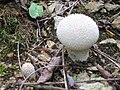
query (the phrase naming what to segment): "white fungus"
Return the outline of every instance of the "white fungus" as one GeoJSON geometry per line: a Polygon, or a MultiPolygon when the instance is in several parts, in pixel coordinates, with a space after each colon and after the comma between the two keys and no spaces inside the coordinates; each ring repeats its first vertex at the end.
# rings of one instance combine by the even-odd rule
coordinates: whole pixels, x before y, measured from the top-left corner
{"type": "MultiPolygon", "coordinates": [[[[35,70],[34,66],[30,63],[24,63],[21,68],[21,70],[24,76],[26,77],[30,75],[31,73],[35,72],[35,70]]],[[[35,79],[35,73],[30,76],[31,79],[35,79]]]]}
{"type": "Polygon", "coordinates": [[[71,14],[60,21],[57,27],[57,36],[60,41],[65,47],[67,50],[70,57],[73,61],[86,61],[89,56],[89,48],[97,41],[99,37],[99,33],[98,26],[97,26],[95,21],[91,18],[90,17],[83,14],[71,14]]]}

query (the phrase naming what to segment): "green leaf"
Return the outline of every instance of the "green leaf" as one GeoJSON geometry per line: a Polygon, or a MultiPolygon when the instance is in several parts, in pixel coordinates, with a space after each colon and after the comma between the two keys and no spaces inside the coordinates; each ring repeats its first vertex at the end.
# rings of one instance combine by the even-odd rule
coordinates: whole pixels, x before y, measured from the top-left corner
{"type": "Polygon", "coordinates": [[[6,70],[5,66],[1,65],[0,66],[0,76],[4,75],[5,74],[5,70],[6,70]]]}
{"type": "Polygon", "coordinates": [[[77,75],[74,75],[73,78],[73,80],[77,80],[77,75]]]}
{"type": "Polygon", "coordinates": [[[33,2],[29,8],[29,15],[33,18],[42,17],[43,15],[43,6],[37,4],[33,2]]]}

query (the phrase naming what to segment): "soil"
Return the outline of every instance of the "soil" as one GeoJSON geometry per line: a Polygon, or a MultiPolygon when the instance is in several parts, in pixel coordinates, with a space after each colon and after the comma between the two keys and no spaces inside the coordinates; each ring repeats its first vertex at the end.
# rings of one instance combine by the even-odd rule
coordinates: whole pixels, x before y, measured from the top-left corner
{"type": "MultiPolygon", "coordinates": [[[[20,2],[10,1],[3,2],[0,0],[0,52],[0,87],[3,88],[3,87],[7,90],[15,90],[19,87],[15,87],[9,84],[12,82],[13,83],[18,83],[18,80],[23,80],[23,77],[19,67],[18,58],[18,49],[17,45],[19,40],[19,51],[20,55],[21,63],[22,64],[26,62],[30,62],[29,56],[25,52],[32,54],[31,55],[37,56],[39,54],[43,54],[41,49],[44,48],[49,47],[49,44],[46,42],[50,40],[50,41],[54,42],[54,45],[50,48],[55,51],[55,53],[60,49],[61,44],[57,38],[54,27],[55,22],[53,18],[47,19],[47,18],[51,17],[51,14],[47,13],[44,14],[43,17],[37,19],[39,23],[41,32],[40,33],[40,41],[36,41],[36,36],[37,28],[39,28],[35,19],[33,19],[29,16],[29,12],[22,8],[20,2]],[[37,53],[37,55],[34,53],[33,55],[33,51],[37,53]]],[[[79,3],[72,9],[71,13],[83,13],[90,16],[91,17],[97,22],[100,32],[100,36],[98,41],[96,44],[97,50],[97,51],[95,51],[96,49],[93,45],[90,50],[90,55],[87,62],[74,62],[70,59],[66,50],[65,50],[64,54],[65,62],[65,70],[66,70],[68,74],[72,76],[77,75],[84,71],[86,71],[89,75],[96,74],[103,77],[100,71],[91,71],[86,68],[90,67],[100,65],[107,71],[112,75],[111,78],[120,78],[120,68],[118,68],[115,64],[111,62],[109,56],[113,58],[114,58],[115,62],[119,64],[120,64],[120,49],[117,45],[117,43],[108,43],[100,44],[100,42],[106,39],[111,38],[115,39],[116,40],[120,40],[120,35],[119,30],[115,28],[112,26],[112,22],[110,19],[113,15],[119,12],[120,11],[116,11],[114,14],[113,12],[101,13],[99,11],[95,12],[90,12],[84,8],[82,8],[83,6],[79,3]],[[105,55],[105,56],[98,52],[98,49],[99,50],[105,53],[105,55]],[[104,21],[105,20],[106,20],[110,23],[104,22],[104,21]],[[78,8],[81,7],[82,9],[78,8]]],[[[64,81],[63,75],[61,73],[62,68],[60,67],[60,68],[55,70],[53,74],[51,79],[48,81],[53,82],[57,82],[64,81]]],[[[114,90],[120,90],[120,79],[119,81],[108,82],[113,88],[114,86],[114,90]]],[[[45,5],[49,5],[50,1],[52,1],[53,0],[49,0],[47,1],[43,1],[39,2],[44,4],[41,5],[44,5],[44,9],[46,9],[45,5]]],[[[67,16],[67,14],[69,10],[68,8],[68,11],[63,11],[65,12],[59,15],[60,16],[67,16]]],[[[46,56],[45,57],[48,61],[41,61],[44,62],[46,66],[50,62],[46,56]]],[[[119,4],[119,2],[109,0],[107,1],[111,1],[107,3],[112,3],[119,4]]],[[[64,87],[63,83],[58,85],[53,85],[55,86],[64,88],[64,87]]],[[[67,0],[62,0],[60,1],[64,3],[63,4],[67,6],[67,0]]],[[[52,54],[50,52],[46,54],[48,54],[50,58],[51,57],[55,56],[55,54],[52,54]]],[[[62,51],[61,50],[57,56],[61,56],[62,51]]],[[[85,4],[89,1],[83,0],[85,4]]],[[[37,3],[40,0],[36,0],[37,3]]],[[[69,0],[71,2],[75,0],[69,0]]],[[[30,4],[28,3],[27,8],[30,4]]],[[[28,90],[33,90],[29,88],[28,90]]],[[[44,63],[43,65],[40,66],[44,66],[44,63]]],[[[34,63],[33,60],[32,63],[34,63]]],[[[39,72],[38,75],[39,77],[39,72]]]]}

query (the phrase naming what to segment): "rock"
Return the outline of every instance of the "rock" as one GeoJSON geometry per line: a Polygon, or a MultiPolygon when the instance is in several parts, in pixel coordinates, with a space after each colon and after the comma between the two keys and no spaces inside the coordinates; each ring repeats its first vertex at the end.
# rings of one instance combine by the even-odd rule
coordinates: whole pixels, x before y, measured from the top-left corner
{"type": "MultiPolygon", "coordinates": [[[[77,83],[78,87],[79,85],[79,90],[113,90],[112,86],[109,85],[107,81],[103,81],[105,82],[93,82],[87,83],[85,82],[81,83],[77,83]]],[[[100,80],[105,78],[100,77],[96,77],[96,74],[93,74],[89,77],[87,73],[85,72],[81,73],[80,73],[77,78],[77,81],[80,82],[78,81],[92,80],[100,80]]]]}
{"type": "Polygon", "coordinates": [[[120,9],[120,5],[116,4],[113,4],[107,3],[106,2],[105,7],[108,11],[112,11],[112,10],[116,11],[116,10],[120,9]]]}
{"type": "Polygon", "coordinates": [[[113,27],[119,29],[120,29],[120,16],[118,16],[112,23],[113,27]]]}
{"type": "Polygon", "coordinates": [[[100,9],[104,7],[104,4],[100,2],[89,2],[86,6],[85,4],[85,8],[89,10],[91,12],[96,12],[100,10],[100,9]]]}
{"type": "Polygon", "coordinates": [[[95,83],[82,83],[80,87],[79,86],[80,90],[113,90],[113,88],[107,84],[107,85],[102,84],[104,83],[97,82],[95,83]]]}

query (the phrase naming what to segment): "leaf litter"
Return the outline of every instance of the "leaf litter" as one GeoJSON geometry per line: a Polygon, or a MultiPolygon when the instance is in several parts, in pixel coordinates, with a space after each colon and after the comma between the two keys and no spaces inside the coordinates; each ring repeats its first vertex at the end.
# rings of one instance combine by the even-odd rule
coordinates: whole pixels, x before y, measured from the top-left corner
{"type": "MultiPolygon", "coordinates": [[[[97,90],[101,87],[101,90],[110,90],[113,88],[119,89],[120,79],[119,81],[120,68],[119,70],[120,58],[120,50],[119,35],[120,37],[119,30],[119,2],[111,0],[113,3],[106,2],[102,0],[104,2],[90,2],[82,0],[78,1],[66,0],[62,1],[43,1],[41,2],[35,1],[39,4],[44,6],[44,12],[41,18],[37,18],[40,27],[37,25],[35,20],[30,18],[28,14],[28,8],[27,3],[30,7],[30,2],[26,2],[26,0],[22,0],[19,2],[18,0],[16,6],[14,2],[10,2],[1,6],[0,10],[4,7],[4,11],[0,16],[0,27],[2,28],[0,32],[2,36],[2,43],[0,52],[1,62],[6,62],[2,65],[10,65],[10,67],[14,65],[18,67],[16,42],[9,42],[12,41],[20,41],[20,55],[21,65],[25,62],[31,62],[34,66],[36,70],[36,80],[32,81],[26,79],[25,84],[22,76],[20,70],[18,72],[15,68],[6,67],[6,70],[1,78],[4,78],[0,83],[0,89],[6,89],[10,90],[14,84],[16,87],[21,85],[21,83],[27,87],[32,86],[31,90],[35,88],[43,89],[47,88],[47,90],[63,90],[68,88],[63,84],[65,83],[64,78],[66,77],[68,80],[70,88],[76,90],[82,89],[89,90],[92,88],[93,90],[97,90]],[[104,52],[104,54],[100,52],[95,52],[92,47],[90,52],[90,56],[87,63],[80,63],[82,62],[77,63],[73,62],[68,56],[67,52],[65,50],[64,52],[65,66],[61,65],[62,61],[61,57],[62,53],[60,45],[61,45],[56,36],[55,30],[60,20],[66,16],[72,13],[83,13],[90,16],[95,19],[97,23],[100,30],[100,37],[97,43],[98,49],[104,52]],[[36,34],[38,27],[41,31],[38,36],[40,41],[36,42],[36,34]],[[6,32],[8,34],[11,36],[15,35],[15,38],[8,38],[4,37],[6,32]],[[13,23],[11,17],[16,18],[20,23],[13,23]],[[61,72],[64,66],[66,72],[64,76],[61,72]],[[12,49],[8,50],[2,47],[6,46],[7,48],[11,47],[12,44],[12,49]],[[10,81],[13,80],[13,82],[10,82],[7,86],[5,83],[6,81],[10,81]],[[76,75],[76,80],[73,80],[74,75],[76,75]],[[11,25],[16,27],[11,29],[11,25]],[[12,32],[7,31],[7,29],[12,30],[12,32]],[[18,78],[13,78],[18,75],[19,74],[18,78]],[[84,71],[86,74],[81,75],[84,71]],[[93,81],[90,82],[90,80],[96,80],[95,82],[93,81]],[[2,58],[3,54],[6,58],[2,58]],[[115,63],[111,62],[111,58],[115,63]],[[20,83],[16,83],[19,79],[20,83]],[[83,6],[85,8],[79,8],[83,6]],[[41,69],[38,72],[37,69],[41,69]],[[100,82],[99,80],[105,80],[100,82]],[[53,87],[49,87],[50,84],[53,87]],[[96,86],[100,86],[97,89],[96,86]],[[115,15],[112,19],[110,18],[115,15]],[[6,31],[3,33],[4,29],[6,31]],[[86,76],[82,78],[81,76],[86,76]],[[10,41],[7,43],[5,42],[10,41]],[[110,55],[111,57],[107,56],[110,55]],[[86,82],[84,81],[89,80],[86,82]],[[113,82],[110,81],[113,80],[113,82]],[[22,9],[21,7],[22,4],[22,9]]],[[[38,14],[35,18],[39,16],[38,14]]],[[[25,87],[21,87],[24,88],[25,90],[25,87]]]]}

